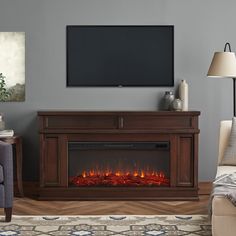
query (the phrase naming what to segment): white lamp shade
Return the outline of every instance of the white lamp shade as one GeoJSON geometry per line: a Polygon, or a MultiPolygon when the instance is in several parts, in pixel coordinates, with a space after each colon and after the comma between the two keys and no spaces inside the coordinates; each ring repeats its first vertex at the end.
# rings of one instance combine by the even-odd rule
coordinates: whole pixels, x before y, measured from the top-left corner
{"type": "Polygon", "coordinates": [[[215,52],[214,56],[211,63],[207,76],[212,77],[223,77],[236,78],[236,60],[235,53],[231,52],[215,52]]]}

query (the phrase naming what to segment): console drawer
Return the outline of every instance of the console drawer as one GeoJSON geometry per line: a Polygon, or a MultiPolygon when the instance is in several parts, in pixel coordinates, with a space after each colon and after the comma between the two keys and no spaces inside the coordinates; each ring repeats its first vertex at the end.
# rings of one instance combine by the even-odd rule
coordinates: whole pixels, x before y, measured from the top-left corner
{"type": "Polygon", "coordinates": [[[152,129],[150,130],[157,129],[163,129],[182,128],[191,128],[192,126],[191,116],[172,116],[174,117],[168,116],[153,116],[149,115],[151,116],[129,116],[123,117],[123,129],[140,129],[138,130],[147,129],[152,129]]]}
{"type": "Polygon", "coordinates": [[[97,115],[99,116],[89,115],[79,115],[77,116],[45,116],[44,119],[44,128],[47,129],[87,129],[85,130],[92,129],[116,129],[117,127],[117,116],[103,116],[97,115]]]}

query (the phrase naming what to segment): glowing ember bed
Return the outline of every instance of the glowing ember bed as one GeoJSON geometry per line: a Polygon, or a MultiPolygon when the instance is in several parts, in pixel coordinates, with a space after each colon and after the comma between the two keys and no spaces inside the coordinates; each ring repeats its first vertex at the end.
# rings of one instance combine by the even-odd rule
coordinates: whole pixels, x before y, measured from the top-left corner
{"type": "Polygon", "coordinates": [[[122,186],[131,187],[148,186],[152,187],[153,186],[169,186],[170,181],[169,180],[169,179],[165,177],[164,173],[160,172],[161,173],[147,173],[143,172],[139,173],[135,172],[131,174],[132,173],[128,173],[116,172],[117,173],[108,172],[104,173],[100,172],[97,173],[92,171],[88,173],[85,172],[81,175],[79,175],[75,177],[71,177],[70,179],[70,183],[71,185],[80,187],[85,186],[85,187],[92,186],[115,186],[117,187],[122,186]]]}

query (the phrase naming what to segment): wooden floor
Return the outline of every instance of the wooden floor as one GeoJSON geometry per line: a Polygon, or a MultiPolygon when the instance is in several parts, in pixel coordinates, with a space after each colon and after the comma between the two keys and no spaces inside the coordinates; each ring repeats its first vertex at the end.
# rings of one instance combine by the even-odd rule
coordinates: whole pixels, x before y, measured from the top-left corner
{"type": "MultiPolygon", "coordinates": [[[[158,214],[207,214],[207,207],[209,199],[209,195],[201,195],[199,201],[38,201],[33,199],[27,198],[15,198],[14,203],[13,214],[20,215],[93,215],[116,214],[137,214],[141,215],[158,214]]],[[[0,211],[1,215],[3,214],[3,211],[0,211]]]]}
{"type": "Polygon", "coordinates": [[[17,215],[93,215],[116,214],[137,214],[141,215],[158,214],[207,214],[207,207],[209,196],[201,196],[199,201],[170,201],[166,202],[162,201],[39,201],[27,198],[21,199],[19,198],[15,199],[14,205],[14,209],[13,213],[17,215]]]}
{"type": "MultiPolygon", "coordinates": [[[[211,189],[211,183],[207,184],[200,184],[200,197],[199,201],[39,201],[34,199],[28,198],[15,198],[14,203],[13,214],[18,215],[95,215],[114,214],[118,214],[122,215],[127,214],[146,215],[159,214],[207,214],[207,210],[208,206],[210,189],[211,189]]],[[[2,209],[0,211],[0,215],[4,215],[2,209]]]]}

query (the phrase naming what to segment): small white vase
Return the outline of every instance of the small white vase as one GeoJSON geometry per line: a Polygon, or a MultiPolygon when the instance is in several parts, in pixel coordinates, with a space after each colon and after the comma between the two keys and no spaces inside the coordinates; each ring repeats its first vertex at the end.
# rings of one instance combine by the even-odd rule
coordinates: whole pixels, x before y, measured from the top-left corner
{"type": "Polygon", "coordinates": [[[188,83],[187,85],[186,80],[181,80],[179,87],[179,96],[182,102],[182,110],[184,111],[188,111],[188,83]]]}
{"type": "Polygon", "coordinates": [[[172,110],[177,111],[182,111],[182,101],[179,99],[175,99],[172,103],[172,110]]]}

